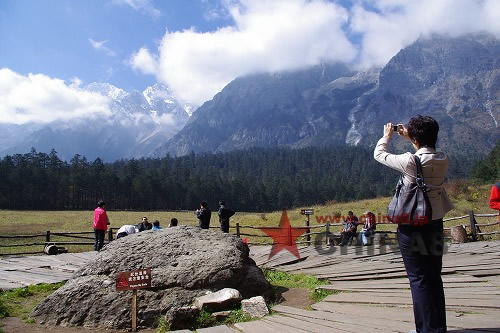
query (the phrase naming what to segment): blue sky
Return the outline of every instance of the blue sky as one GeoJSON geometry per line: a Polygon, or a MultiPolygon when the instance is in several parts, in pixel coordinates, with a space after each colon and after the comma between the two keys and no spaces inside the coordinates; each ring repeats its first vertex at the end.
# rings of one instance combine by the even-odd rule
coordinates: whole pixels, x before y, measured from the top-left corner
{"type": "Polygon", "coordinates": [[[231,24],[228,18],[204,18],[212,7],[210,3],[197,0],[172,0],[151,2],[151,6],[159,12],[157,16],[146,9],[135,9],[125,3],[102,0],[86,0],[82,1],[66,0],[1,0],[0,6],[0,67],[7,67],[20,74],[40,73],[66,80],[77,77],[87,84],[94,81],[109,82],[127,90],[134,88],[140,90],[157,81],[154,76],[137,73],[126,63],[131,54],[143,46],[154,50],[166,31],[180,31],[194,26],[200,31],[216,30],[220,25],[231,24]],[[106,41],[101,49],[95,49],[91,44],[90,39],[97,42],[106,41]]]}
{"type": "Polygon", "coordinates": [[[156,82],[167,85],[178,99],[199,105],[210,99],[236,77],[250,74],[294,70],[327,62],[340,62],[360,70],[383,66],[400,50],[418,39],[437,34],[455,37],[469,33],[488,32],[500,39],[500,0],[221,0],[0,0],[0,123],[46,122],[62,118],[82,117],[86,114],[108,112],[109,97],[85,92],[82,88],[92,82],[107,82],[127,91],[134,89],[141,91],[156,82]]]}

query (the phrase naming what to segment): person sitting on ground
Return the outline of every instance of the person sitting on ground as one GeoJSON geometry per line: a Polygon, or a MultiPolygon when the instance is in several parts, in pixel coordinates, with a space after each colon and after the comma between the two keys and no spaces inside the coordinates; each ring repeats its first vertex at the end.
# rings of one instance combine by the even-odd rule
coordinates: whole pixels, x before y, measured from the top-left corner
{"type": "Polygon", "coordinates": [[[119,228],[116,235],[116,239],[118,239],[126,236],[130,234],[133,234],[139,232],[137,226],[133,225],[123,225],[123,226],[119,228]]]}
{"type": "Polygon", "coordinates": [[[376,225],[376,220],[375,216],[372,212],[368,211],[367,210],[364,214],[365,222],[363,229],[359,232],[357,240],[357,244],[361,246],[361,244],[365,246],[368,245],[368,237],[370,237],[375,233],[376,225]]]}
{"type": "Polygon", "coordinates": [[[161,230],[162,228],[160,226],[160,222],[157,220],[156,219],[153,223],[152,231],[153,230],[161,230]]]}
{"type": "Polygon", "coordinates": [[[177,218],[172,218],[168,227],[171,228],[169,227],[173,227],[178,226],[178,222],[177,218]]]}
{"type": "Polygon", "coordinates": [[[208,206],[207,202],[203,201],[200,205],[200,209],[196,210],[196,215],[199,221],[199,227],[202,229],[209,229],[210,222],[211,216],[211,212],[208,206]]]}
{"type": "Polygon", "coordinates": [[[229,218],[235,214],[235,212],[225,207],[225,201],[220,199],[219,203],[220,207],[218,211],[219,219],[221,227],[221,231],[225,233],[229,233],[229,218]]]}
{"type": "Polygon", "coordinates": [[[139,231],[141,232],[147,230],[151,230],[153,226],[152,224],[148,222],[148,218],[143,216],[142,221],[139,225],[139,231]]]}
{"type": "Polygon", "coordinates": [[[358,223],[358,218],[354,215],[352,211],[349,211],[347,217],[344,222],[344,227],[341,236],[341,240],[340,246],[349,245],[349,247],[352,243],[352,238],[356,235],[356,231],[358,223]]]}

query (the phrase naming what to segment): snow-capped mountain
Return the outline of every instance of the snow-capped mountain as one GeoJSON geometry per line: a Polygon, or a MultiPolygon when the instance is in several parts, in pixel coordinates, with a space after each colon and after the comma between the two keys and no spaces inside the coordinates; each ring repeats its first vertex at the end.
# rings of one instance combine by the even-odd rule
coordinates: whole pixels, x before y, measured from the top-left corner
{"type": "Polygon", "coordinates": [[[179,101],[167,87],[158,84],[148,87],[142,92],[137,91],[127,92],[108,83],[98,83],[94,82],[81,89],[91,92],[97,93],[108,98],[108,106],[111,113],[108,117],[98,118],[93,117],[73,119],[69,121],[54,121],[48,124],[14,125],[2,124],[0,140],[0,155],[20,153],[25,153],[33,147],[39,151],[48,152],[53,148],[57,150],[59,156],[69,161],[76,153],[85,156],[90,160],[100,157],[107,161],[111,161],[122,158],[136,158],[149,155],[153,150],[162,145],[182,128],[188,120],[191,113],[195,109],[193,105],[179,101]],[[15,133],[23,133],[16,136],[15,133]]]}

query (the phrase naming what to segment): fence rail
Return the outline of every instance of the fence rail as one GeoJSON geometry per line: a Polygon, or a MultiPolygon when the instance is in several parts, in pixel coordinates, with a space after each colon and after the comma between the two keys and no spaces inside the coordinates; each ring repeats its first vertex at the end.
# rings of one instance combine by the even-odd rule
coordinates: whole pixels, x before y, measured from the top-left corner
{"type": "MultiPolygon", "coordinates": [[[[44,248],[49,245],[94,245],[94,231],[86,232],[52,232],[49,230],[42,234],[20,235],[0,235],[0,239],[12,240],[16,240],[40,238],[46,238],[42,241],[20,244],[0,244],[0,248],[43,246],[44,248]],[[67,238],[73,239],[92,240],[92,242],[78,241],[68,241],[67,238]]],[[[316,225],[292,227],[297,230],[304,230],[305,232],[294,240],[296,244],[302,245],[321,244],[328,243],[330,239],[340,238],[340,233],[331,232],[331,228],[344,226],[342,224],[329,221],[325,223],[316,225]],[[315,236],[316,240],[311,240],[311,236],[315,236]]],[[[462,225],[466,230],[468,235],[473,242],[484,236],[496,235],[500,235],[500,231],[487,231],[483,232],[480,228],[496,226],[500,224],[500,220],[492,223],[477,223],[476,218],[498,217],[498,214],[476,214],[471,210],[468,215],[448,218],[444,219],[444,223],[451,221],[462,220],[468,219],[468,223],[462,225]]],[[[235,224],[229,228],[239,237],[251,237],[254,241],[250,240],[247,244],[254,245],[269,245],[275,242],[265,232],[265,230],[275,230],[281,227],[259,226],[245,226],[235,222],[235,224]],[[256,243],[256,239],[269,240],[256,243]]],[[[278,237],[286,242],[292,242],[291,233],[291,227],[285,227],[289,230],[278,237]]],[[[113,241],[117,228],[109,228],[105,242],[106,243],[113,241]]],[[[376,231],[376,233],[385,236],[397,233],[394,231],[389,230],[387,231],[376,231]]],[[[16,253],[7,253],[8,255],[19,254],[28,254],[43,253],[43,248],[41,251],[16,253]]],[[[388,221],[383,221],[376,224],[393,224],[388,221]]],[[[212,226],[211,229],[219,229],[219,226],[212,226]]],[[[450,228],[445,228],[445,230],[450,230],[450,228]]]]}

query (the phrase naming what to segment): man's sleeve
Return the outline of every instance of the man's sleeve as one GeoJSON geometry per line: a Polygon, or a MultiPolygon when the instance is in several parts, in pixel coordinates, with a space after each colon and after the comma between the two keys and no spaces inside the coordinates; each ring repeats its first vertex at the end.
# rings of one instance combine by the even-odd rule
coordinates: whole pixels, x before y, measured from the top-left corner
{"type": "Polygon", "coordinates": [[[495,186],[493,186],[491,192],[489,204],[490,208],[500,211],[500,193],[497,187],[495,186]]]}

